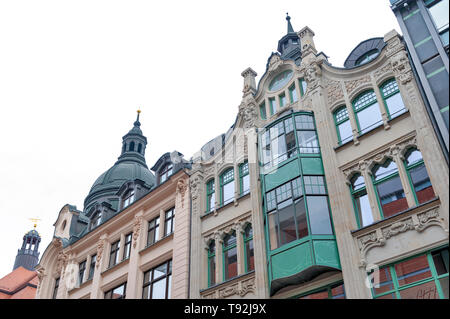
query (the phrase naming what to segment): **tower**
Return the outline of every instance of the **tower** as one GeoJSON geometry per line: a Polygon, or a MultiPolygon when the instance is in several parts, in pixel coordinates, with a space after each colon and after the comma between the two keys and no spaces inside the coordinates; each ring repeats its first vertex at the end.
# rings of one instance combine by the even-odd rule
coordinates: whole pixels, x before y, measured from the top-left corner
{"type": "Polygon", "coordinates": [[[41,238],[39,234],[36,230],[36,224],[34,224],[34,229],[26,233],[23,238],[23,242],[21,247],[18,251],[15,261],[14,265],[13,270],[21,266],[29,270],[34,270],[34,267],[38,264],[39,258],[39,245],[41,238]]]}

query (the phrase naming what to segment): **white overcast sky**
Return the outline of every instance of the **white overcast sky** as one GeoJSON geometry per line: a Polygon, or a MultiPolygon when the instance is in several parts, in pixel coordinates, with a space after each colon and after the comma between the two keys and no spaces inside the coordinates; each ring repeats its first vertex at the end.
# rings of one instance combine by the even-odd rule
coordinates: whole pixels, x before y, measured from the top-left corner
{"type": "Polygon", "coordinates": [[[257,82],[264,73],[268,57],[277,49],[278,40],[286,34],[286,11],[296,32],[307,25],[314,31],[316,48],[329,56],[329,62],[341,68],[350,51],[362,41],[374,37],[382,37],[392,29],[401,31],[387,0],[302,0],[214,1],[210,0],[134,1],[61,0],[47,1],[0,0],[0,251],[0,279],[11,271],[24,233],[33,228],[29,217],[41,218],[37,228],[42,237],[40,251],[42,255],[53,236],[53,225],[61,208],[68,203],[83,209],[83,202],[96,178],[114,164],[120,154],[122,137],[132,128],[137,108],[141,108],[141,127],[148,140],[146,159],[150,168],[164,152],[179,150],[188,159],[205,143],[227,130],[234,122],[242,96],[243,77],[239,74],[249,66],[258,73],[257,82]]]}

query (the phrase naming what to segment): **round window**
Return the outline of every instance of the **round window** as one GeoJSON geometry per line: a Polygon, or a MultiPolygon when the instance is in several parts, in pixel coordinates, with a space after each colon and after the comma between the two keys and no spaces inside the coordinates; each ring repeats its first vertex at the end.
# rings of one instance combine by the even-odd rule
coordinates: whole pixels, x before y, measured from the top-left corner
{"type": "Polygon", "coordinates": [[[269,90],[272,91],[276,91],[280,89],[288,83],[292,77],[293,73],[291,70],[287,70],[279,74],[270,82],[269,86],[269,90]]]}

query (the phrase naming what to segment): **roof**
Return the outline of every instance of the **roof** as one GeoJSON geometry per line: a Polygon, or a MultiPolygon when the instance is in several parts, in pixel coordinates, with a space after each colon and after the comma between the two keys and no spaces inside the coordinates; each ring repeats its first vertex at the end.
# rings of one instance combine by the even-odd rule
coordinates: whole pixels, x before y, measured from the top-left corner
{"type": "Polygon", "coordinates": [[[13,271],[0,279],[0,299],[34,299],[38,282],[37,272],[28,270],[22,267],[18,267],[13,271]]]}

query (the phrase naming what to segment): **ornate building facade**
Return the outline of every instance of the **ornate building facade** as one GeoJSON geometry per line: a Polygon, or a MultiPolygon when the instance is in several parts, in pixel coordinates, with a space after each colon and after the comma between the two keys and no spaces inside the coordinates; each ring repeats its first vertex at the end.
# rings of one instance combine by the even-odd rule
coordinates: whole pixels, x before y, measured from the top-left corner
{"type": "Polygon", "coordinates": [[[227,132],[206,143],[187,163],[178,152],[163,155],[150,171],[146,166],[144,155],[146,140],[139,128],[139,119],[123,140],[122,154],[115,165],[97,179],[86,199],[83,212],[70,205],[65,205],[57,217],[53,242],[47,248],[38,266],[39,277],[38,298],[327,298],[448,298],[448,167],[426,109],[411,66],[403,38],[394,31],[362,42],[351,52],[342,69],[332,66],[324,53],[317,50],[314,43],[314,33],[308,26],[295,33],[288,16],[287,34],[278,41],[278,52],[270,54],[265,71],[256,85],[256,72],[249,68],[243,71],[243,94],[234,123],[227,132]]]}

